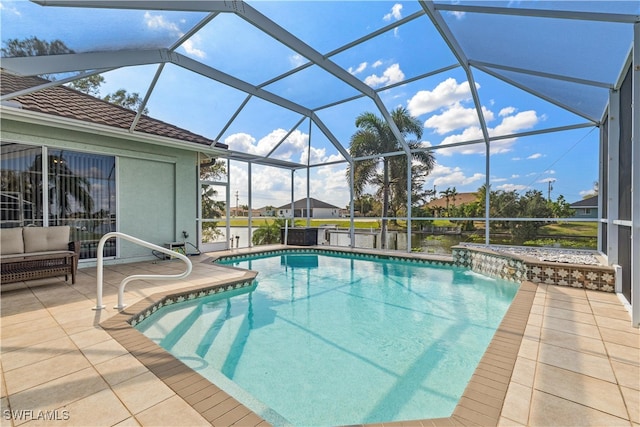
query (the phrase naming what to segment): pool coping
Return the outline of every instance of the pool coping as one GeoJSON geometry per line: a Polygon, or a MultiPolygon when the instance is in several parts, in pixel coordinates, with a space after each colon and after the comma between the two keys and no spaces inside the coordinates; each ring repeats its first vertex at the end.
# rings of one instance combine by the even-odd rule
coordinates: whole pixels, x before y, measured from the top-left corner
{"type": "MultiPolygon", "coordinates": [[[[213,425],[229,425],[237,423],[244,425],[269,425],[266,421],[206,378],[186,365],[136,329],[131,324],[132,320],[144,318],[168,301],[196,298],[205,294],[240,288],[252,284],[258,272],[243,270],[243,277],[212,286],[191,286],[176,291],[160,292],[144,298],[101,323],[101,327],[141,363],[213,425]]],[[[387,422],[383,425],[398,425],[407,424],[429,426],[480,425],[497,425],[530,313],[537,287],[533,282],[523,281],[474,372],[451,416],[443,418],[387,422]]],[[[211,257],[201,262],[211,262],[219,257],[211,257]]],[[[435,258],[435,262],[443,262],[442,258],[435,258]]],[[[419,259],[430,260],[426,255],[419,259]]],[[[238,269],[228,266],[222,266],[226,268],[238,269]]],[[[402,256],[398,258],[411,258],[402,256]]]]}

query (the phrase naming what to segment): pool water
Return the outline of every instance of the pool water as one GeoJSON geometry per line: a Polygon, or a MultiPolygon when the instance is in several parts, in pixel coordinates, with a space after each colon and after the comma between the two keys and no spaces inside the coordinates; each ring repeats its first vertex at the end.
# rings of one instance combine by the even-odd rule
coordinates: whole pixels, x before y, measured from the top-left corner
{"type": "Polygon", "coordinates": [[[290,254],[230,262],[234,266],[258,271],[257,283],[250,288],[231,291],[164,307],[136,327],[147,336],[274,425],[326,426],[409,420],[450,416],[518,288],[517,284],[485,277],[465,269],[399,261],[354,258],[344,255],[290,254]]]}

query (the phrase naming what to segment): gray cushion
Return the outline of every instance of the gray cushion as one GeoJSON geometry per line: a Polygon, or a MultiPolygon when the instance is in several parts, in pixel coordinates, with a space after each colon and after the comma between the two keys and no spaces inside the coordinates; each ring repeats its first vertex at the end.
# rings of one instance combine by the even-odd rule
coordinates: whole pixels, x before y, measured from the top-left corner
{"type": "Polygon", "coordinates": [[[23,227],[23,234],[25,250],[26,253],[59,250],[68,250],[68,246],[70,234],[70,226],[54,226],[50,227],[23,227]]]}
{"type": "Polygon", "coordinates": [[[23,234],[21,226],[17,228],[4,228],[0,230],[0,255],[19,254],[24,252],[23,234]]]}

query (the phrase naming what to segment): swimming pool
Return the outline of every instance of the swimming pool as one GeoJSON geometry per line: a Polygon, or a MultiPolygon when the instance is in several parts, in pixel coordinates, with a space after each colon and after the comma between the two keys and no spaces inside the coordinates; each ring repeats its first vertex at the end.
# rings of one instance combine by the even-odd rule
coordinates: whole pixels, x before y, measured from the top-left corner
{"type": "Polygon", "coordinates": [[[136,326],[144,334],[273,424],[318,425],[337,425],[443,417],[450,415],[517,290],[518,284],[486,278],[464,269],[393,260],[380,260],[332,254],[297,253],[228,261],[231,265],[260,271],[255,286],[164,307],[136,326]]]}

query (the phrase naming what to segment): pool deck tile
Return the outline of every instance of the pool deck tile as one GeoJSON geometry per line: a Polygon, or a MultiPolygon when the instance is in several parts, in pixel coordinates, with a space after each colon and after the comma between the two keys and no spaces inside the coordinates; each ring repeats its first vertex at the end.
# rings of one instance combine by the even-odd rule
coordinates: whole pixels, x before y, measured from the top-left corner
{"type": "MultiPolygon", "coordinates": [[[[190,369],[125,322],[130,318],[166,296],[218,285],[227,281],[242,281],[243,271],[212,264],[207,255],[193,258],[193,274],[183,282],[136,281],[130,284],[124,297],[128,305],[121,313],[111,308],[117,303],[117,285],[128,274],[183,271],[180,262],[167,261],[105,266],[104,310],[94,312],[96,267],[80,268],[75,287],[59,279],[48,279],[2,286],[0,298],[1,308],[0,409],[9,411],[68,410],[69,420],[56,421],[56,425],[172,426],[213,425],[268,426],[266,421],[197,373],[190,369]]],[[[614,294],[524,282],[477,368],[451,417],[375,424],[369,426],[434,426],[611,425],[636,426],[640,425],[640,330],[631,327],[630,314],[614,294]]],[[[19,415],[8,420],[3,416],[3,425],[35,427],[43,422],[19,415]]],[[[251,250],[234,250],[235,254],[251,250]]]]}

